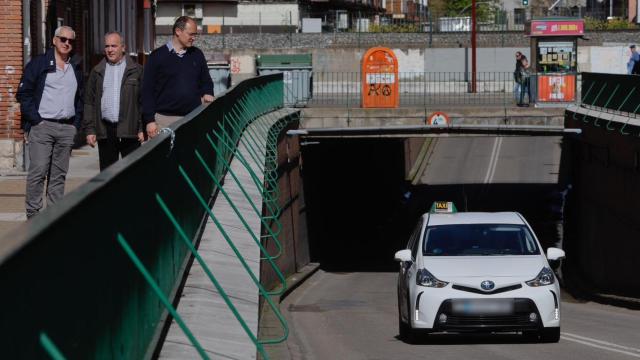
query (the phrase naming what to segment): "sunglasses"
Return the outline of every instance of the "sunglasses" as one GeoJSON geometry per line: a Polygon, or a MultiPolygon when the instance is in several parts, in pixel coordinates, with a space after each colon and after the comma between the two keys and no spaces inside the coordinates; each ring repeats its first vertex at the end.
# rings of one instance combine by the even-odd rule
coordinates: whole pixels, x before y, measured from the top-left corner
{"type": "Polygon", "coordinates": [[[55,36],[63,43],[67,43],[72,46],[75,39],[73,39],[69,38],[60,36],[55,36]]]}

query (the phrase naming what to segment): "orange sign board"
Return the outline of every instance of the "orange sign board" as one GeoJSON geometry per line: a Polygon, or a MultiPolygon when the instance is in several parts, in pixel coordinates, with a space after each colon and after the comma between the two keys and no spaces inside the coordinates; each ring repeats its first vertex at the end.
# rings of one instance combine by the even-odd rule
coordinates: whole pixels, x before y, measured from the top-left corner
{"type": "Polygon", "coordinates": [[[576,75],[539,75],[538,77],[537,102],[573,102],[576,98],[576,75]]]}
{"type": "Polygon", "coordinates": [[[384,47],[375,47],[368,50],[364,55],[362,61],[362,108],[397,108],[399,105],[399,91],[398,62],[396,57],[392,50],[384,47]]]}

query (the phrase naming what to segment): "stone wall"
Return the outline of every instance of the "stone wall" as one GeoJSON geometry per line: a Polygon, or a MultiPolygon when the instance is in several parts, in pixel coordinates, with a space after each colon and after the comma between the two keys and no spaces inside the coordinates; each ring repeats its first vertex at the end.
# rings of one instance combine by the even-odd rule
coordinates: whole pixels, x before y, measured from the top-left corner
{"type": "MultiPolygon", "coordinates": [[[[206,50],[259,49],[311,49],[344,47],[348,48],[359,47],[367,48],[373,46],[437,48],[470,47],[470,34],[462,32],[458,33],[447,33],[333,33],[311,34],[296,33],[290,34],[227,34],[223,35],[215,34],[204,34],[198,38],[198,46],[206,50]]],[[[479,32],[477,39],[478,47],[529,47],[529,38],[521,31],[506,31],[504,32],[479,32]]],[[[589,32],[584,36],[589,40],[579,40],[580,46],[598,46],[610,44],[626,44],[638,42],[640,37],[640,30],[622,30],[618,31],[589,32]]],[[[158,46],[167,42],[169,36],[159,36],[155,39],[158,46]]]]}

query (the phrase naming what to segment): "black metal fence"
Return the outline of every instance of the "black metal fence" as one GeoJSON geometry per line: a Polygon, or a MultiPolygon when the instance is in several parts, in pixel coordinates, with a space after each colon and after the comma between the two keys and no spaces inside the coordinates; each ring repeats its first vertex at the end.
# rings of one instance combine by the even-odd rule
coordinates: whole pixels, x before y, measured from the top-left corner
{"type": "MultiPolygon", "coordinates": [[[[435,105],[446,105],[475,106],[479,105],[508,106],[516,103],[516,98],[519,94],[512,72],[476,72],[476,91],[472,92],[472,72],[404,72],[398,74],[399,93],[400,105],[405,107],[435,105]]],[[[307,106],[316,107],[360,107],[362,91],[372,91],[368,88],[363,89],[361,72],[313,72],[312,95],[307,102],[307,106]]],[[[380,91],[380,96],[394,96],[388,92],[384,94],[380,91]]]]}

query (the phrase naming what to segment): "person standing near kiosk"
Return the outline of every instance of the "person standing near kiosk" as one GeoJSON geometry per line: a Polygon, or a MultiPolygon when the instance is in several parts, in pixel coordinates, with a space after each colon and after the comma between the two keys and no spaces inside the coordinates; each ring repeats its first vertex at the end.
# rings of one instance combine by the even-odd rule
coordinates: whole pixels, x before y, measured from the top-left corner
{"type": "Polygon", "coordinates": [[[631,54],[630,58],[627,64],[627,73],[630,75],[640,75],[640,54],[636,50],[636,46],[637,45],[633,44],[629,46],[631,54]]]}

